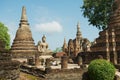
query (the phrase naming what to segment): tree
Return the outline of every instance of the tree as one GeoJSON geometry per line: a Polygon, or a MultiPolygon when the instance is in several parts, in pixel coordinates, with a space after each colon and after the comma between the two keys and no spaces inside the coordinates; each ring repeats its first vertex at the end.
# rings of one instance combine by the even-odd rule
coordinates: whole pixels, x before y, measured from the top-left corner
{"type": "Polygon", "coordinates": [[[92,25],[97,27],[99,29],[103,29],[107,28],[107,25],[110,18],[110,14],[111,14],[113,8],[112,7],[112,6],[114,2],[114,0],[84,0],[84,3],[82,7],[81,8],[83,12],[84,17],[88,18],[89,24],[93,24],[92,25]]]}
{"type": "Polygon", "coordinates": [[[115,68],[111,63],[106,60],[100,59],[96,59],[98,60],[93,60],[90,64],[88,68],[88,75],[90,79],[88,80],[113,80],[115,75],[115,68]]]}
{"type": "Polygon", "coordinates": [[[8,33],[8,29],[4,24],[0,22],[0,39],[4,44],[5,42],[5,49],[9,49],[10,47],[10,35],[8,33]]]}
{"type": "Polygon", "coordinates": [[[62,52],[62,48],[61,47],[57,47],[53,52],[53,53],[62,52]]]}

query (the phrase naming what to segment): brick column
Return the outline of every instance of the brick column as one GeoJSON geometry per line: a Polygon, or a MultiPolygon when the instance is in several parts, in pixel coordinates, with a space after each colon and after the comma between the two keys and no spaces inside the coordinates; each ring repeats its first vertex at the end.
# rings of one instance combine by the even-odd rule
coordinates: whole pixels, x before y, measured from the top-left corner
{"type": "Polygon", "coordinates": [[[38,53],[36,53],[35,56],[35,66],[39,66],[40,65],[40,61],[38,53]]]}
{"type": "Polygon", "coordinates": [[[117,58],[118,60],[117,56],[116,47],[115,34],[115,29],[112,29],[112,43],[113,55],[113,63],[116,64],[117,64],[117,58]]]}
{"type": "Polygon", "coordinates": [[[82,65],[82,57],[80,56],[78,56],[77,62],[79,66],[82,65]]]}
{"type": "Polygon", "coordinates": [[[50,60],[51,59],[47,58],[45,63],[45,67],[48,68],[50,67],[50,60]]]}
{"type": "Polygon", "coordinates": [[[109,46],[109,40],[108,42],[109,38],[108,30],[106,30],[106,58],[109,62],[110,61],[110,57],[109,46]]]}
{"type": "Polygon", "coordinates": [[[61,57],[61,69],[67,69],[68,67],[68,56],[65,56],[61,57]]]}

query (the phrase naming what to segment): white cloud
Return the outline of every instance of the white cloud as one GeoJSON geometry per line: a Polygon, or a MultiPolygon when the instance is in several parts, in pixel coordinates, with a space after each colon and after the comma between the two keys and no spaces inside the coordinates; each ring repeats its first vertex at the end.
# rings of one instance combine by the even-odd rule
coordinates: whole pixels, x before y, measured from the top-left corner
{"type": "Polygon", "coordinates": [[[15,35],[9,32],[10,36],[10,39],[11,43],[10,44],[12,45],[15,35]]]}
{"type": "Polygon", "coordinates": [[[62,32],[63,29],[60,23],[56,21],[51,21],[53,22],[44,23],[36,24],[35,26],[36,30],[40,32],[53,33],[57,33],[62,32]]]}

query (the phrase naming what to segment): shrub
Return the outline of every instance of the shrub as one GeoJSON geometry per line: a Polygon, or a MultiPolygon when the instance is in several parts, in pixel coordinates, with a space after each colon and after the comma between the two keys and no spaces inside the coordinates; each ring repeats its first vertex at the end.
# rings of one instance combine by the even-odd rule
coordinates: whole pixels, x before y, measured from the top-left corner
{"type": "Polygon", "coordinates": [[[88,73],[90,80],[113,80],[115,75],[115,68],[111,63],[106,60],[100,59],[96,59],[98,60],[93,60],[90,64],[88,68],[88,73]]]}

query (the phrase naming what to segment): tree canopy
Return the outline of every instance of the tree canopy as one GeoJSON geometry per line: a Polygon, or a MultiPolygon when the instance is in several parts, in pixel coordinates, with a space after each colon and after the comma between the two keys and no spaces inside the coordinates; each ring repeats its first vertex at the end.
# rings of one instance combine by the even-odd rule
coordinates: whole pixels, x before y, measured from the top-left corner
{"type": "Polygon", "coordinates": [[[83,12],[84,17],[88,18],[89,24],[93,24],[92,25],[97,27],[99,29],[103,29],[107,28],[107,26],[110,16],[111,13],[113,8],[112,7],[112,6],[114,2],[114,0],[84,0],[84,3],[82,7],[81,8],[83,12]]]}
{"type": "Polygon", "coordinates": [[[8,33],[8,29],[4,24],[0,22],[0,40],[5,43],[5,49],[9,49],[10,47],[10,35],[8,33]]]}
{"type": "Polygon", "coordinates": [[[57,47],[53,52],[53,53],[62,52],[62,48],[61,47],[57,47]]]}

